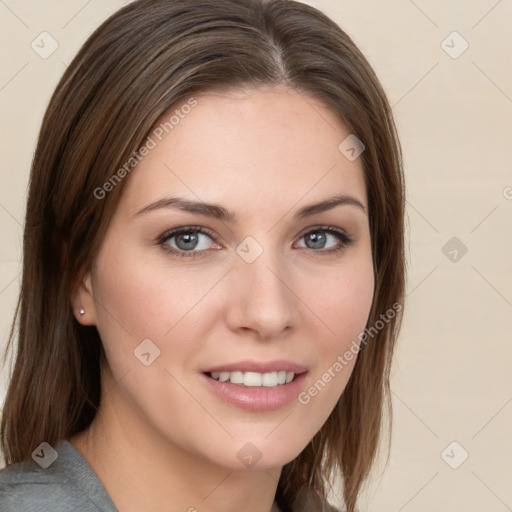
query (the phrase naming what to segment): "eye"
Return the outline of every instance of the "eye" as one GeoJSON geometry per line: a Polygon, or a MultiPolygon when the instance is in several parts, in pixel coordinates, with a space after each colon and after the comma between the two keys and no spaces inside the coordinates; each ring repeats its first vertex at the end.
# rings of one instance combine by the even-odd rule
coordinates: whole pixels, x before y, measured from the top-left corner
{"type": "Polygon", "coordinates": [[[353,243],[353,239],[344,231],[330,226],[320,226],[308,231],[301,236],[301,240],[304,239],[306,248],[312,250],[313,252],[330,253],[341,251],[349,245],[353,243]]]}
{"type": "MultiPolygon", "coordinates": [[[[211,248],[211,243],[215,237],[208,229],[196,226],[188,226],[168,231],[159,238],[158,243],[166,251],[180,257],[195,257],[200,253],[206,251],[211,248]]],[[[215,248],[219,248],[218,244],[214,244],[215,248]]]]}
{"type": "MultiPolygon", "coordinates": [[[[167,252],[179,257],[190,258],[205,256],[209,249],[219,249],[223,248],[219,244],[215,243],[215,234],[207,228],[196,226],[187,226],[174,229],[165,233],[157,240],[158,244],[167,252]]],[[[306,245],[300,246],[305,248],[316,255],[325,255],[340,252],[348,246],[353,243],[353,239],[345,232],[341,229],[330,226],[320,226],[309,230],[300,236],[300,240],[304,239],[306,245]]]]}

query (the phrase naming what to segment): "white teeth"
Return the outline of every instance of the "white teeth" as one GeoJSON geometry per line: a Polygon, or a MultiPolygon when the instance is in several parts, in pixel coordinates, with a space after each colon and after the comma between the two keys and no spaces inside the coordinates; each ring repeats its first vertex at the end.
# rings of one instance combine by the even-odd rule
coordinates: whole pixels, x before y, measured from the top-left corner
{"type": "Polygon", "coordinates": [[[232,383],[239,384],[243,384],[244,380],[244,377],[243,372],[237,371],[233,372],[231,372],[230,377],[231,384],[232,383]]]}
{"type": "Polygon", "coordinates": [[[277,377],[277,372],[273,372],[269,373],[266,373],[262,375],[262,385],[266,387],[273,387],[279,384],[278,375],[277,377]]]}
{"type": "MultiPolygon", "coordinates": [[[[262,375],[261,373],[251,372],[245,372],[243,376],[243,383],[245,386],[254,387],[258,386],[258,387],[262,385],[262,375]]],[[[233,383],[232,379],[231,382],[233,383]]]]}
{"type": "Polygon", "coordinates": [[[211,376],[212,378],[221,382],[226,382],[228,381],[234,384],[242,384],[249,387],[275,387],[292,381],[295,375],[294,372],[289,372],[283,371],[263,373],[234,371],[235,372],[211,372],[211,376]]]}

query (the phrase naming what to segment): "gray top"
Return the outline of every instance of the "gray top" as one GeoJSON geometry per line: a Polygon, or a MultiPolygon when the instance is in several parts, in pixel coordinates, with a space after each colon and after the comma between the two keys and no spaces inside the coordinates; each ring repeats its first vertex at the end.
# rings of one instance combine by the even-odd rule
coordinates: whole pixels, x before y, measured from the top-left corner
{"type": "Polygon", "coordinates": [[[50,445],[39,447],[34,454],[34,460],[10,465],[0,471],[0,512],[68,512],[72,511],[89,512],[118,512],[111,499],[100,481],[88,463],[76,449],[66,440],[59,443],[53,451],[50,445]],[[40,463],[34,461],[39,457],[40,463]],[[56,460],[54,451],[58,454],[56,460]]]}
{"type": "MultiPolygon", "coordinates": [[[[106,490],[88,463],[70,442],[63,440],[53,449],[48,443],[42,443],[33,453],[33,458],[28,461],[10,465],[0,471],[0,512],[68,512],[72,511],[89,512],[118,512],[106,490]]],[[[292,512],[330,512],[335,510],[308,491],[297,494],[292,512]]]]}

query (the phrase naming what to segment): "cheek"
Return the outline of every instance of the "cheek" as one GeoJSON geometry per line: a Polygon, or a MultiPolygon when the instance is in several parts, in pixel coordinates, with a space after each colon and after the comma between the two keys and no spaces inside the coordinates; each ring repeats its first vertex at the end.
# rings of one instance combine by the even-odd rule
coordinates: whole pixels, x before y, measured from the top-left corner
{"type": "Polygon", "coordinates": [[[336,272],[326,275],[322,282],[318,282],[317,288],[315,309],[319,311],[319,316],[324,323],[331,335],[324,338],[323,348],[326,354],[332,355],[346,350],[351,344],[354,339],[358,341],[358,336],[364,330],[370,311],[373,299],[374,289],[374,275],[371,255],[367,252],[355,254],[336,272]]]}
{"type": "Polygon", "coordinates": [[[316,294],[309,294],[309,306],[318,316],[321,322],[316,330],[315,343],[315,370],[309,377],[305,391],[298,397],[298,401],[308,412],[308,418],[316,418],[305,423],[312,436],[328,417],[338,401],[346,386],[354,367],[357,357],[361,334],[364,332],[373,300],[374,284],[373,264],[369,252],[362,252],[349,259],[334,272],[323,275],[317,279],[316,294]]]}
{"type": "MultiPolygon", "coordinates": [[[[135,396],[151,382],[152,389],[164,385],[167,379],[162,379],[162,371],[166,369],[183,374],[194,370],[195,357],[207,342],[209,329],[219,311],[217,302],[213,298],[217,292],[216,285],[225,272],[225,268],[210,269],[202,272],[186,263],[170,264],[163,258],[156,258],[148,261],[147,253],[111,242],[98,257],[93,278],[93,287],[97,313],[96,325],[104,347],[109,365],[116,379],[130,371],[135,396]],[[153,354],[158,355],[149,367],[154,370],[150,374],[137,356],[149,350],[153,354]],[[116,254],[124,254],[120,259],[116,254]]],[[[164,387],[161,392],[170,392],[164,387]]]]}
{"type": "MultiPolygon", "coordinates": [[[[215,282],[214,276],[203,276],[203,279],[197,279],[192,272],[181,269],[171,269],[150,264],[135,252],[119,261],[107,255],[98,262],[95,282],[93,282],[94,295],[97,303],[98,319],[98,329],[120,333],[123,338],[129,337],[135,340],[141,337],[161,339],[184,319],[205,292],[209,285],[209,281],[215,282]]],[[[107,335],[104,339],[112,338],[107,335]]]]}

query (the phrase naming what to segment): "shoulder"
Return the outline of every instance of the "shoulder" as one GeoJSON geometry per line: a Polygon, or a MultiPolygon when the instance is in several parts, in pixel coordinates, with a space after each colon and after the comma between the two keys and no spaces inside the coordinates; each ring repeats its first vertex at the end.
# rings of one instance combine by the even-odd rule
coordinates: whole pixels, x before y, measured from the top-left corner
{"type": "Polygon", "coordinates": [[[316,491],[309,487],[304,486],[299,489],[292,505],[292,512],[340,512],[340,510],[332,506],[316,491]]]}
{"type": "Polygon", "coordinates": [[[80,510],[98,512],[97,508],[90,503],[73,485],[54,474],[46,474],[42,468],[36,469],[25,463],[20,463],[11,465],[0,471],[0,511],[5,512],[67,512],[71,510],[76,510],[77,504],[80,510]]]}
{"type": "Polygon", "coordinates": [[[12,464],[0,470],[0,511],[5,512],[68,512],[72,510],[78,510],[85,512],[111,511],[116,509],[110,503],[104,504],[97,493],[91,493],[87,486],[88,474],[84,472],[84,463],[80,468],[80,462],[73,453],[68,443],[57,446],[58,457],[54,463],[48,467],[44,468],[32,460],[12,464]]]}
{"type": "Polygon", "coordinates": [[[35,468],[25,462],[11,465],[0,471],[0,511],[5,512],[68,512],[72,510],[79,510],[89,512],[98,512],[98,508],[77,488],[70,482],[54,473],[47,473],[41,468],[35,468]]]}

